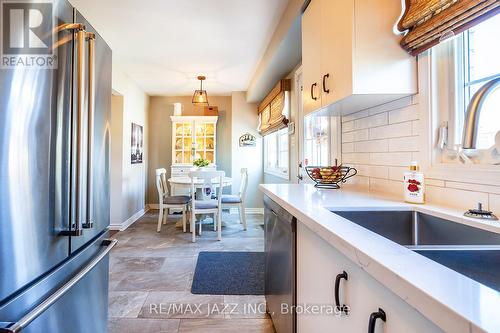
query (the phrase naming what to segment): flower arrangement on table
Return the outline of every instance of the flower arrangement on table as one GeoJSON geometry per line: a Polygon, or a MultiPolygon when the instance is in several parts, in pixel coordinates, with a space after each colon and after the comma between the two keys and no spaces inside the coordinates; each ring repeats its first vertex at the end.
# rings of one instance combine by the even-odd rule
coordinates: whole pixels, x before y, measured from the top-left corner
{"type": "Polygon", "coordinates": [[[193,164],[196,168],[197,167],[201,168],[206,167],[210,164],[210,161],[206,159],[202,158],[199,158],[195,160],[194,159],[193,164]]]}

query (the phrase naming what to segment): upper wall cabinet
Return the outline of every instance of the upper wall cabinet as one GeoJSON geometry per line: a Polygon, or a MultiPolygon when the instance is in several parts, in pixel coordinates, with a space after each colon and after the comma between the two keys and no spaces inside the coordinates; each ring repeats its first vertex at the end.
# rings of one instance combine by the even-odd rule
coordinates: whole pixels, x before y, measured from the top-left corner
{"type": "Polygon", "coordinates": [[[399,45],[400,37],[393,32],[393,27],[401,13],[401,2],[392,0],[344,0],[340,1],[324,0],[312,0],[302,16],[302,39],[303,89],[304,115],[320,110],[333,114],[347,114],[417,93],[416,60],[405,52],[399,45]]]}

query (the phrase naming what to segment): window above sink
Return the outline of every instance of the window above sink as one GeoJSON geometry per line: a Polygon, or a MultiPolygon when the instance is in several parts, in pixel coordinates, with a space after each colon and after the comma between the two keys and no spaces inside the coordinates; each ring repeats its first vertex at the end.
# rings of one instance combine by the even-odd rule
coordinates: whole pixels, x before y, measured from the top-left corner
{"type": "Polygon", "coordinates": [[[484,85],[490,81],[500,77],[500,44],[494,41],[500,40],[500,15],[496,15],[480,24],[434,47],[431,51],[433,77],[432,82],[433,88],[432,101],[434,114],[441,127],[438,147],[440,160],[445,163],[460,163],[495,164],[500,163],[500,156],[491,157],[490,151],[495,145],[495,136],[500,130],[500,88],[493,89],[484,101],[480,115],[476,133],[477,137],[476,149],[464,151],[465,155],[460,156],[458,152],[462,143],[466,114],[470,102],[475,93],[484,85]]]}

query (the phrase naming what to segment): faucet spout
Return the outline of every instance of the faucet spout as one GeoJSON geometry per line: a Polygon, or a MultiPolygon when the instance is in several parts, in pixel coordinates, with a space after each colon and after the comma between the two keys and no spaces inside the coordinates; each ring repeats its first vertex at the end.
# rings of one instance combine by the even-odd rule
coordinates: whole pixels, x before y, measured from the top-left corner
{"type": "Polygon", "coordinates": [[[498,77],[489,81],[485,84],[475,93],[470,102],[467,109],[466,117],[464,127],[463,137],[463,141],[462,145],[463,149],[475,149],[476,147],[480,113],[484,103],[490,93],[500,86],[500,77],[498,77]]]}

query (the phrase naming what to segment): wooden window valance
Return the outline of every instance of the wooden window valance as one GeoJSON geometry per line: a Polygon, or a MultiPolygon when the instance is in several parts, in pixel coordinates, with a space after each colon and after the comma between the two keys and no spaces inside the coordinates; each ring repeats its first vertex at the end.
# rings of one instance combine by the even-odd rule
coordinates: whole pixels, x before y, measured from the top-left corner
{"type": "Polygon", "coordinates": [[[406,0],[405,10],[403,15],[398,24],[398,29],[402,32],[407,32],[401,41],[401,45],[406,51],[415,56],[437,44],[442,40],[448,37],[461,32],[500,12],[500,0],[406,0]]]}
{"type": "Polygon", "coordinates": [[[288,93],[291,89],[291,80],[287,79],[284,79],[279,81],[271,91],[258,106],[258,111],[260,124],[258,129],[261,135],[265,135],[286,127],[289,121],[288,118],[289,98],[288,93]]]}

